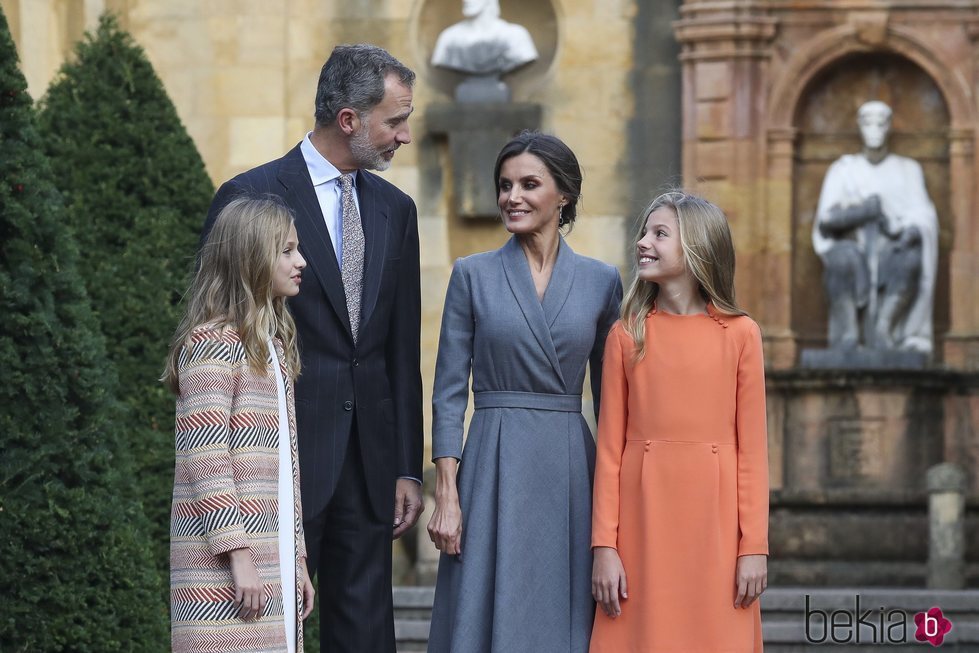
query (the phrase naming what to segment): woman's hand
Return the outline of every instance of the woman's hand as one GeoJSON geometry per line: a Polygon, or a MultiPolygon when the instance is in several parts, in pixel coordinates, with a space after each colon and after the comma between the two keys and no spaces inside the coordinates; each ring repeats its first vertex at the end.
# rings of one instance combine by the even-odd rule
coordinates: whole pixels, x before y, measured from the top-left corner
{"type": "Polygon", "coordinates": [[[455,458],[439,458],[435,461],[437,470],[436,485],[436,506],[427,528],[430,537],[437,549],[448,555],[461,555],[462,525],[462,514],[456,482],[456,477],[458,462],[455,458]]]}
{"type": "Polygon", "coordinates": [[[264,589],[264,585],[260,579],[249,548],[242,548],[229,551],[231,570],[235,587],[235,596],[234,603],[239,609],[239,616],[245,620],[253,620],[259,617],[264,612],[267,600],[264,589]]]}
{"type": "Polygon", "coordinates": [[[621,614],[620,599],[628,599],[626,575],[617,550],[610,547],[595,547],[593,555],[592,593],[595,600],[602,608],[607,616],[614,618],[621,614]]]}
{"type": "Polygon", "coordinates": [[[744,555],[737,558],[736,577],[736,596],[734,604],[734,608],[748,608],[764,591],[767,587],[767,555],[744,555]]]}
{"type": "Polygon", "coordinates": [[[301,558],[300,570],[303,580],[303,604],[304,608],[301,616],[301,620],[305,620],[313,612],[315,591],[308,570],[306,558],[301,558]]]}
{"type": "Polygon", "coordinates": [[[462,553],[461,547],[462,531],[462,514],[458,496],[441,501],[437,500],[435,509],[427,528],[431,539],[437,548],[448,555],[458,555],[462,553]]]}

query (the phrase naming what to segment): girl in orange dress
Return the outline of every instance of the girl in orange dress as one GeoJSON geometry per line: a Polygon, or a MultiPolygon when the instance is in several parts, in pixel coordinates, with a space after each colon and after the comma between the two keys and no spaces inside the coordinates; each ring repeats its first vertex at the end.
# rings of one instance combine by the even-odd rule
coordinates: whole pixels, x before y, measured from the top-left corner
{"type": "Polygon", "coordinates": [[[681,191],[662,194],[646,209],[637,244],[638,273],[623,303],[622,318],[609,333],[605,349],[593,511],[593,594],[598,606],[590,648],[591,653],[751,653],[763,651],[758,598],[767,585],[768,470],[764,370],[760,329],[734,302],[734,250],[726,218],[717,206],[681,191]]]}

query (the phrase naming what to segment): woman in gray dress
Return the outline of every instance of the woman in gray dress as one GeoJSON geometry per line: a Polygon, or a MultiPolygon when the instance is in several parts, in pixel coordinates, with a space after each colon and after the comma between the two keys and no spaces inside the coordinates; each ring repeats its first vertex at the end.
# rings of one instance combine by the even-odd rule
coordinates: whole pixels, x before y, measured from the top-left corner
{"type": "Polygon", "coordinates": [[[454,266],[446,297],[437,361],[433,402],[433,459],[437,467],[436,508],[427,530],[441,554],[429,644],[429,653],[574,653],[587,651],[594,612],[591,591],[591,489],[595,452],[594,439],[581,413],[581,394],[587,363],[597,415],[601,376],[601,359],[607,332],[617,318],[623,288],[616,268],[574,253],[561,236],[561,229],[573,226],[582,178],[574,153],[555,136],[525,132],[512,139],[499,154],[494,173],[502,222],[513,236],[501,249],[459,259],[454,266]],[[463,430],[471,373],[475,411],[463,453],[463,430]]]}

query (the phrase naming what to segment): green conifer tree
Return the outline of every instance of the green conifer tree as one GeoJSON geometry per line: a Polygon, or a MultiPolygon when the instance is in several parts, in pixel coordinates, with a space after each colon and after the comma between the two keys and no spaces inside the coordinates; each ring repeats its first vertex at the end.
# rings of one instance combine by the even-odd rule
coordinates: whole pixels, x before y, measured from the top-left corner
{"type": "Polygon", "coordinates": [[[39,121],[43,140],[68,208],[68,219],[80,247],[82,274],[105,335],[109,358],[115,365],[127,410],[127,439],[139,454],[138,477],[143,505],[155,528],[156,556],[161,569],[167,569],[169,516],[173,474],[173,435],[174,399],[158,382],[167,348],[179,317],[179,301],[192,265],[201,229],[214,190],[200,156],[146,56],[111,15],[105,15],[94,34],[87,34],[42,101],[39,121]]]}
{"type": "Polygon", "coordinates": [[[15,653],[167,651],[167,616],[161,577],[147,548],[146,522],[138,503],[124,499],[132,473],[119,451],[114,375],[106,360],[104,343],[79,274],[77,248],[65,224],[65,212],[35,124],[35,116],[5,18],[0,11],[0,316],[0,530],[0,586],[4,595],[0,612],[0,651],[15,653]]]}

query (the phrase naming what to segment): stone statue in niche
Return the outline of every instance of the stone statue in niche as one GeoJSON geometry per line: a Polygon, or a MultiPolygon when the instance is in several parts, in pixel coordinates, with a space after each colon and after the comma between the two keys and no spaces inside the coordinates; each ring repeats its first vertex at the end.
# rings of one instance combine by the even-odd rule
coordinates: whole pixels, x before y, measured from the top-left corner
{"type": "Polygon", "coordinates": [[[828,337],[831,350],[851,350],[861,347],[886,351],[915,352],[929,357],[933,349],[932,312],[936,274],[938,228],[936,212],[927,192],[921,167],[915,160],[888,152],[886,143],[891,124],[892,110],[884,102],[870,101],[859,107],[857,120],[864,146],[863,152],[843,156],[832,164],[823,182],[812,234],[814,248],[824,263],[823,281],[830,307],[828,337]]]}
{"type": "Polygon", "coordinates": [[[465,19],[450,26],[441,32],[436,43],[431,62],[435,66],[449,69],[468,74],[469,78],[462,82],[456,90],[456,100],[462,102],[483,102],[508,101],[510,97],[506,85],[498,79],[500,75],[538,59],[538,52],[528,31],[522,26],[504,21],[500,16],[499,0],[463,0],[462,12],[465,19]]]}

